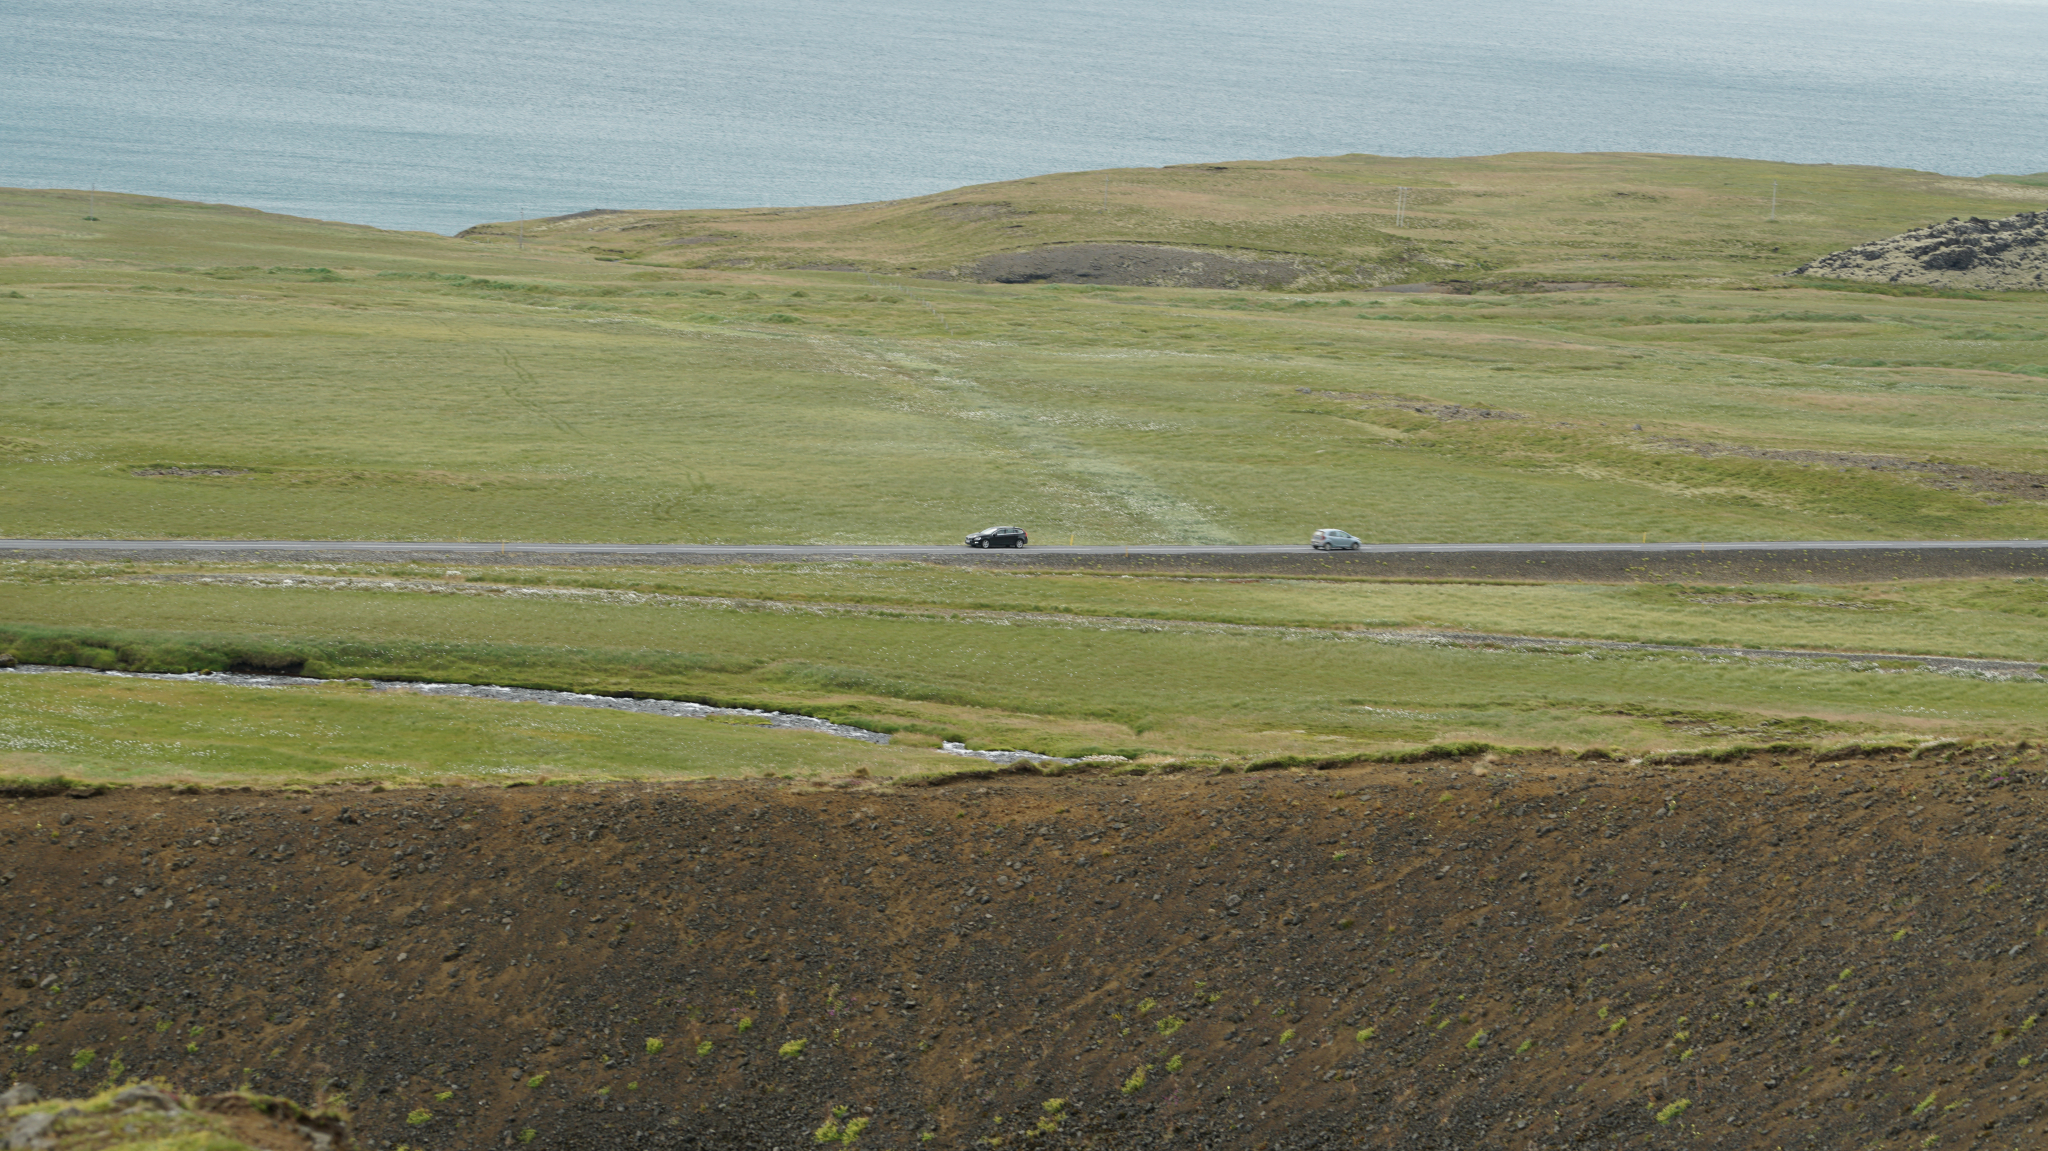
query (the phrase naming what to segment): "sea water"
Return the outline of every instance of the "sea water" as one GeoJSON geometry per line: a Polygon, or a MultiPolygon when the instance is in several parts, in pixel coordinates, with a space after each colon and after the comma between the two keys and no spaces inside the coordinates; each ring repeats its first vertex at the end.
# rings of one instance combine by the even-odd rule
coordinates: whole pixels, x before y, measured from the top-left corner
{"type": "Polygon", "coordinates": [[[835,203],[887,199],[1051,171],[1346,153],[1441,156],[1523,151],[1650,151],[1919,168],[1959,175],[2047,170],[2048,0],[883,0],[406,0],[8,0],[0,29],[0,185],[98,187],[446,233],[474,223],[603,207],[700,207],[835,203]]]}

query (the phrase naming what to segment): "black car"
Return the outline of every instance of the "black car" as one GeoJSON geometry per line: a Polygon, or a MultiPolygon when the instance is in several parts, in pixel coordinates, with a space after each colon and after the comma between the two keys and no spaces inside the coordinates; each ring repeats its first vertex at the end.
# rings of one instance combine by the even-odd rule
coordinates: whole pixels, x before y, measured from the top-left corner
{"type": "Polygon", "coordinates": [[[1012,526],[999,526],[986,529],[968,536],[964,541],[966,546],[982,548],[1016,548],[1028,545],[1028,535],[1023,529],[1012,526]]]}

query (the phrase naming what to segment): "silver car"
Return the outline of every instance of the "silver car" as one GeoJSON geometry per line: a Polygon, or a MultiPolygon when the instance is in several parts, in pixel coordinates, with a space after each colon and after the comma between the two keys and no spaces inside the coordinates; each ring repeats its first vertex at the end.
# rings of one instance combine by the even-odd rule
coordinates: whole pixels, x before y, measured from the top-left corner
{"type": "Polygon", "coordinates": [[[1310,543],[1311,548],[1319,550],[1356,550],[1361,547],[1362,541],[1344,530],[1325,528],[1313,531],[1310,543]]]}

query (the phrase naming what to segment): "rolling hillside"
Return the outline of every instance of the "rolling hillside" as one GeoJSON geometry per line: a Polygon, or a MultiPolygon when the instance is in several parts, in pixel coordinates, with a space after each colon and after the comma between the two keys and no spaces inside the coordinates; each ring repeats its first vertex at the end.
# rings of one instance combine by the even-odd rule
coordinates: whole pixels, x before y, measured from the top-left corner
{"type": "Polygon", "coordinates": [[[222,207],[109,195],[41,191],[0,192],[0,512],[15,535],[811,542],[941,542],[996,521],[1082,542],[1280,542],[1333,520],[1371,540],[2037,537],[2048,533],[2040,442],[2048,325],[2033,294],[1850,294],[1778,273],[1847,243],[2042,189],[1905,172],[1642,156],[1512,156],[1432,162],[1351,158],[1108,175],[1110,213],[1085,201],[1101,174],[1061,176],[895,204],[767,212],[607,215],[536,225],[528,236],[398,234],[222,207]],[[1584,291],[1435,294],[1001,284],[768,266],[819,264],[932,272],[1053,240],[1194,243],[1390,278],[1465,277],[1513,288],[1556,278],[1611,285],[1584,291]],[[618,260],[584,251],[629,225],[649,242],[618,260]],[[1412,187],[1405,229],[1382,218],[1394,182],[1412,187]],[[655,243],[725,229],[736,246],[655,243]],[[1763,221],[1770,178],[1781,181],[1780,220],[1763,221]],[[1002,200],[1019,215],[960,208],[1002,200]]]}

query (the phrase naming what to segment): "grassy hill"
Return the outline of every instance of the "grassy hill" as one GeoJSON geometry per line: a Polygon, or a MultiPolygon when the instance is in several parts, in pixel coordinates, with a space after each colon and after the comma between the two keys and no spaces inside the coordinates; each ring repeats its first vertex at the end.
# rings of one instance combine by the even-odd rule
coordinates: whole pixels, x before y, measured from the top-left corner
{"type": "Polygon", "coordinates": [[[1372,540],[2035,536],[2048,532],[2038,480],[2048,333],[2037,298],[1846,294],[1775,278],[1811,255],[1952,213],[2007,211],[2040,188],[1906,172],[1648,156],[1510,156],[1449,162],[1354,158],[1109,174],[1111,213],[1085,210],[1101,174],[1057,176],[899,203],[776,212],[632,214],[650,236],[763,228],[724,257],[705,245],[633,248],[644,262],[593,259],[590,228],[641,227],[608,215],[536,226],[524,252],[507,236],[398,234],[216,206],[101,194],[92,221],[82,192],[0,192],[0,513],[9,534],[776,541],[942,541],[997,520],[1083,541],[1276,542],[1333,520],[1372,540]],[[1367,295],[993,285],[759,266],[777,261],[929,268],[1012,245],[1113,236],[1284,250],[1339,262],[1400,248],[1437,276],[1631,279],[1657,285],[1556,294],[1367,295]],[[1388,230],[1376,199],[1397,181],[1415,188],[1413,228],[1388,230]],[[954,206],[1007,201],[1032,239],[954,206]],[[1771,177],[1781,181],[1780,221],[1763,221],[1771,177]]]}
{"type": "Polygon", "coordinates": [[[2019,177],[1960,179],[1919,171],[1629,153],[1580,155],[1529,153],[1474,158],[1426,159],[1356,155],[1053,174],[898,200],[845,206],[682,211],[602,211],[472,228],[464,236],[660,266],[713,269],[845,266],[876,272],[928,272],[955,267],[989,254],[1057,244],[1122,243],[1180,245],[1258,256],[1302,257],[1326,288],[1444,278],[1594,279],[1677,285],[1764,282],[1805,260],[1920,223],[1961,215],[2003,216],[2048,202],[2048,189],[2019,177]]]}

